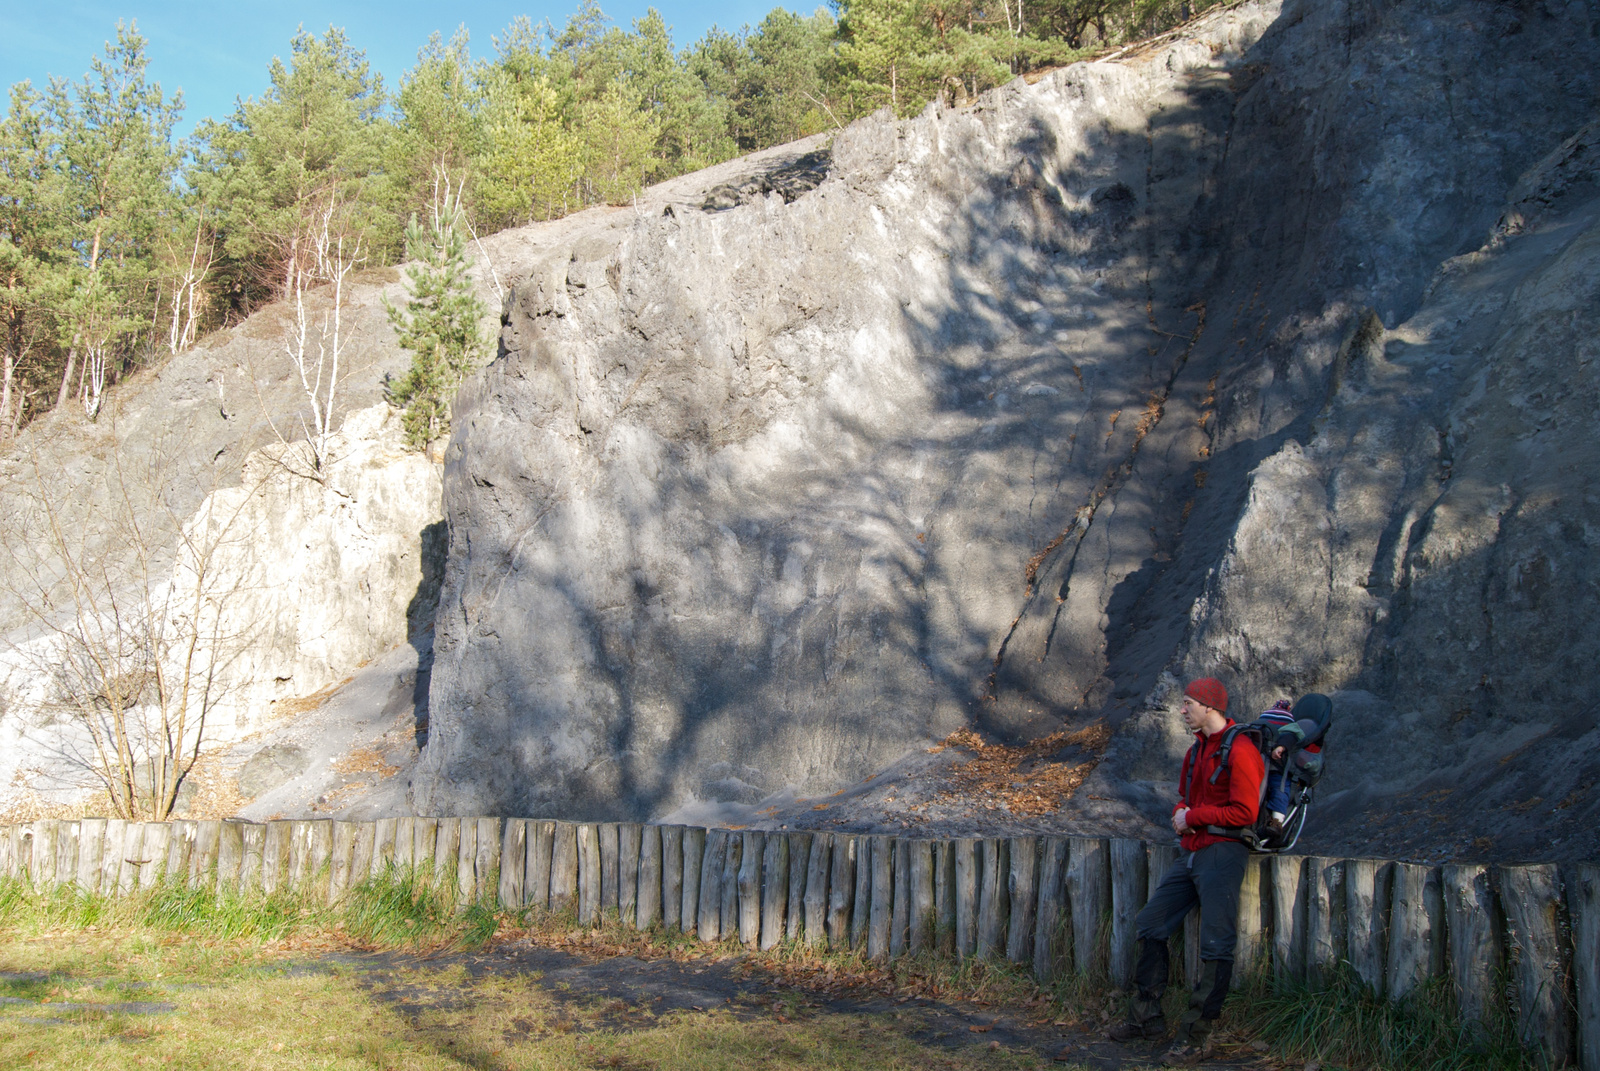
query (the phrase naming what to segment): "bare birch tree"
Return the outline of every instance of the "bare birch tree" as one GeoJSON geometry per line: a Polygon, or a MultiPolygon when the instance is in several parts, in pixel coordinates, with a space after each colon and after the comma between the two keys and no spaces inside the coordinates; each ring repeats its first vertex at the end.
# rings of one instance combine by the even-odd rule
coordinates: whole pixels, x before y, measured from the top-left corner
{"type": "Polygon", "coordinates": [[[64,742],[59,756],[104,792],[118,817],[165,820],[199,757],[212,713],[228,691],[231,666],[248,644],[229,605],[242,594],[241,555],[248,555],[248,534],[237,523],[251,496],[208,496],[198,514],[185,519],[173,508],[169,462],[155,462],[145,471],[130,471],[114,452],[95,495],[98,507],[88,521],[70,492],[58,495],[44,475],[52,466],[35,456],[29,556],[8,545],[12,568],[6,570],[11,592],[33,623],[29,641],[9,644],[11,658],[28,666],[44,685],[44,701],[81,732],[79,740],[64,742]]]}
{"type": "MultiPolygon", "coordinates": [[[[293,321],[286,332],[284,350],[300,382],[310,415],[301,414],[301,432],[310,454],[308,476],[320,479],[329,461],[327,444],[334,428],[338,390],[349,369],[343,368],[349,339],[343,332],[342,317],[349,277],[366,259],[361,236],[348,231],[351,208],[335,185],[312,207],[305,230],[294,239],[287,258],[285,298],[293,309],[293,321]],[[331,302],[318,313],[308,300],[313,290],[325,286],[331,291],[331,302]]],[[[274,424],[274,431],[283,442],[288,442],[274,424]]]]}

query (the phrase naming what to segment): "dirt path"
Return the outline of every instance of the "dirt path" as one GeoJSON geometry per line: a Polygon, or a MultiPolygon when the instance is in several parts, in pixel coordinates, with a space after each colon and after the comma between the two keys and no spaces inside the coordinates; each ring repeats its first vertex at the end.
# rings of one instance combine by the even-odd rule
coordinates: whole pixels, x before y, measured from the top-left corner
{"type": "MultiPolygon", "coordinates": [[[[375,998],[411,1017],[430,1008],[470,1012],[474,986],[487,979],[517,975],[574,1012],[564,1029],[630,1031],[650,1026],[661,1013],[725,1011],[742,1020],[801,1020],[821,1014],[888,1016],[904,1025],[904,1034],[922,1044],[949,1049],[971,1047],[1031,1053],[1045,1060],[1103,1071],[1156,1065],[1162,1046],[1116,1044],[1096,1032],[1039,1020],[1037,1010],[1024,1007],[989,1007],[910,996],[824,993],[777,979],[766,968],[738,956],[714,960],[641,959],[631,956],[592,957],[518,941],[486,952],[425,955],[393,953],[330,953],[315,962],[352,969],[375,998]],[[415,985],[406,981],[416,969],[433,972],[456,966],[463,968],[465,979],[459,986],[415,985]]],[[[1222,1053],[1204,1066],[1222,1071],[1262,1071],[1283,1066],[1242,1039],[1224,1036],[1222,1053]]]]}

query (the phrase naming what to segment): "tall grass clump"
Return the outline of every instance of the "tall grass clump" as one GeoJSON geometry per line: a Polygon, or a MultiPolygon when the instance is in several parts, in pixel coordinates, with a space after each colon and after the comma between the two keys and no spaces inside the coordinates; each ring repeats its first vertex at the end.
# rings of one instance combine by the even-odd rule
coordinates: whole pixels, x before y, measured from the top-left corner
{"type": "Polygon", "coordinates": [[[1343,963],[1324,983],[1316,988],[1304,983],[1259,981],[1230,1000],[1226,1017],[1273,1045],[1283,1055],[1339,1067],[1371,1068],[1377,1071],[1527,1071],[1544,1065],[1518,1043],[1510,1015],[1502,1007],[1486,1025],[1463,1020],[1448,978],[1433,978],[1395,1004],[1379,997],[1343,963]]]}
{"type": "Polygon", "coordinates": [[[502,918],[492,903],[476,902],[463,904],[450,883],[435,885],[428,874],[415,868],[391,865],[348,890],[335,915],[339,926],[348,937],[372,947],[439,945],[479,948],[494,935],[502,918]]]}
{"type": "Polygon", "coordinates": [[[41,890],[17,878],[0,878],[0,928],[17,932],[41,932],[60,929],[116,928],[154,930],[231,939],[277,940],[298,929],[320,926],[322,912],[313,904],[288,891],[239,893],[191,887],[178,879],[162,880],[147,888],[120,895],[101,895],[65,885],[41,890]]]}

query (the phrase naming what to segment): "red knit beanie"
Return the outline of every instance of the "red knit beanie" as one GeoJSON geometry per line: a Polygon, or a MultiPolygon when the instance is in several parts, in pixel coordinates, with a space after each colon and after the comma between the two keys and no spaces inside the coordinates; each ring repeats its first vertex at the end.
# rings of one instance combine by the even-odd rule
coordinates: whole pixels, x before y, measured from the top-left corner
{"type": "Polygon", "coordinates": [[[1211,708],[1225,713],[1229,701],[1226,689],[1220,681],[1210,677],[1194,680],[1186,686],[1184,694],[1211,708]]]}

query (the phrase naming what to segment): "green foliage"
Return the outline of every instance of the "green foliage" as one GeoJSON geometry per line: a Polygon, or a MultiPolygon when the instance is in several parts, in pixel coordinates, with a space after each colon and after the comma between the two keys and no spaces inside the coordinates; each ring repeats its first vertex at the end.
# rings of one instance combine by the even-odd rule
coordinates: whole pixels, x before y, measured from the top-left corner
{"type": "Polygon", "coordinates": [[[463,217],[458,195],[451,192],[447,179],[441,172],[436,189],[432,226],[425,230],[413,216],[406,233],[407,252],[412,261],[406,270],[411,292],[404,309],[386,304],[387,313],[399,336],[399,345],[413,353],[412,366],[402,378],[388,385],[389,401],[404,410],[403,422],[409,443],[419,450],[448,432],[449,406],[458,385],[474,365],[485,344],[478,324],[485,311],[469,280],[463,217]]]}
{"type": "Polygon", "coordinates": [[[425,210],[430,203],[434,175],[441,173],[459,176],[469,185],[475,178],[476,163],[485,156],[483,106],[483,93],[474,82],[466,29],[462,26],[446,45],[436,32],[418,55],[417,65],[403,77],[395,100],[397,116],[393,133],[384,146],[385,170],[397,191],[400,207],[411,213],[425,210]]]}
{"type": "Polygon", "coordinates": [[[287,281],[320,209],[331,197],[351,207],[348,231],[382,259],[393,255],[399,242],[394,188],[382,167],[384,142],[393,135],[393,126],[383,113],[387,102],[380,75],[372,72],[363,52],[351,46],[342,30],[330,28],[321,39],[302,31],[292,40],[289,64],[275,58],[270,68],[271,89],[262,97],[243,100],[226,123],[205,120],[197,130],[189,181],[218,210],[226,259],[220,270],[234,307],[242,313],[290,288],[287,281]]]}

